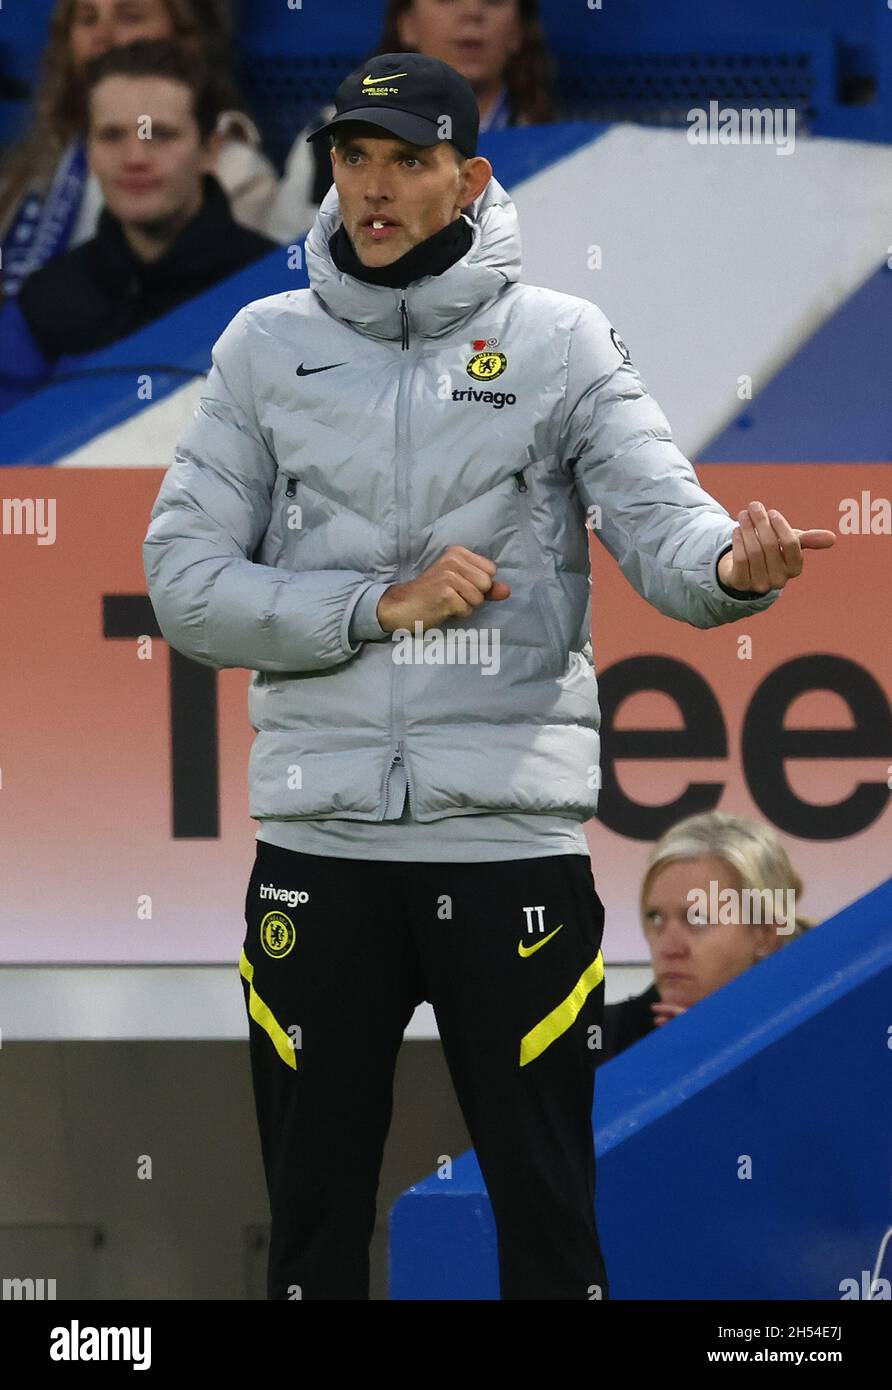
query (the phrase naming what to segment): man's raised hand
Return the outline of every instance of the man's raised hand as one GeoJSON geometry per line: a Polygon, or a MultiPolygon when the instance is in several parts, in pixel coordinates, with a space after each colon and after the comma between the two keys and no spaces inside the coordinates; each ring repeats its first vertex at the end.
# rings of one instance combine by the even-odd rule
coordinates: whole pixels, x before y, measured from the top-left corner
{"type": "Polygon", "coordinates": [[[763,594],[783,587],[789,579],[800,575],[803,568],[802,549],[829,549],[835,542],[835,532],[823,529],[801,530],[791,527],[780,511],[766,509],[761,502],[755,501],[737,515],[739,523],[732,535],[732,551],[724,554],[719,561],[718,574],[722,583],[729,588],[763,594]]]}

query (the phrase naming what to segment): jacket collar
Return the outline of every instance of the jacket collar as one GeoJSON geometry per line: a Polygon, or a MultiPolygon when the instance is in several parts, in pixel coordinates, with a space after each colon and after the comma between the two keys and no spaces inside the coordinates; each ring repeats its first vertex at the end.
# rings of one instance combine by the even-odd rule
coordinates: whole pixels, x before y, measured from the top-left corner
{"type": "Polygon", "coordinates": [[[394,261],[380,267],[365,266],[359,259],[342,223],[329,241],[329,251],[336,266],[339,270],[367,283],[392,287],[405,287],[426,275],[438,275],[467,253],[473,241],[473,233],[470,221],[460,214],[455,220],[447,224],[423,241],[415,245],[394,261]]]}
{"type": "Polygon", "coordinates": [[[332,185],[321,205],[306,240],[305,253],[309,284],[331,314],[370,337],[392,340],[402,337],[401,299],[404,295],[413,337],[438,337],[451,332],[496,298],[506,286],[519,280],[521,268],[521,245],[516,208],[506,191],[493,176],[477,200],[461,213],[470,224],[473,235],[468,251],[442,272],[412,280],[405,289],[367,283],[336,267],[328,243],[342,222],[336,186],[332,185]]]}

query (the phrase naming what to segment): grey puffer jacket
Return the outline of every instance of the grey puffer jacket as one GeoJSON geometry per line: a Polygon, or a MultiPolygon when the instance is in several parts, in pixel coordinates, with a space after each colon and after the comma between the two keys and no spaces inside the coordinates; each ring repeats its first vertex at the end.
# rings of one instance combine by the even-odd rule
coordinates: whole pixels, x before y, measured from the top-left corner
{"type": "Polygon", "coordinates": [[[600,716],[591,640],[588,523],[638,592],[663,613],[701,628],[717,625],[766,609],[781,591],[744,601],[721,589],[715,568],[736,523],[701,487],[606,317],[587,300],[520,283],[521,247],[515,206],[494,177],[467,211],[474,239],[467,254],[439,275],[422,277],[403,290],[370,285],[336,269],[327,244],[340,222],[336,187],[329,189],[307,238],[308,288],[260,299],[240,311],[215,344],[208,385],[155,501],[143,552],[149,591],[161,630],[172,646],[204,665],[250,668],[249,717],[256,732],[249,767],[251,817],[383,819],[390,770],[405,769],[413,814],[420,823],[482,810],[556,814],[588,820],[597,808],[600,716]],[[493,559],[512,593],[444,626],[446,637],[491,643],[450,662],[427,661],[420,641],[410,662],[402,639],[352,640],[351,619],[362,595],[419,575],[455,543],[493,559]]]}

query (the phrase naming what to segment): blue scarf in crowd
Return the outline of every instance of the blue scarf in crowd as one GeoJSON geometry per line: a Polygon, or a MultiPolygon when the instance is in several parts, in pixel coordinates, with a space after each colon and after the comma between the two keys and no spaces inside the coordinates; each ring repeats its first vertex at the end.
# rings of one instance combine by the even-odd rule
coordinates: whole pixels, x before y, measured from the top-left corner
{"type": "Polygon", "coordinates": [[[60,160],[48,191],[43,195],[34,189],[26,192],[0,250],[3,275],[2,284],[4,293],[9,296],[17,294],[26,277],[57,255],[67,250],[81,205],[88,176],[86,153],[83,142],[78,140],[67,149],[60,160]]]}

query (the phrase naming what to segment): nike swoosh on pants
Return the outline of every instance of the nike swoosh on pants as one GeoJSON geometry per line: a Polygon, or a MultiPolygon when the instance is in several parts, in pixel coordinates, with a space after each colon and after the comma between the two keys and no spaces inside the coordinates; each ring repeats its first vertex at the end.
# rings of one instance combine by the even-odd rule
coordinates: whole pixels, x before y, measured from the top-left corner
{"type": "Polygon", "coordinates": [[[518,952],[521,957],[526,957],[532,954],[539,949],[545,944],[561,929],[564,924],[562,923],[546,936],[542,938],[532,946],[525,948],[522,942],[518,942],[518,952]]]}

